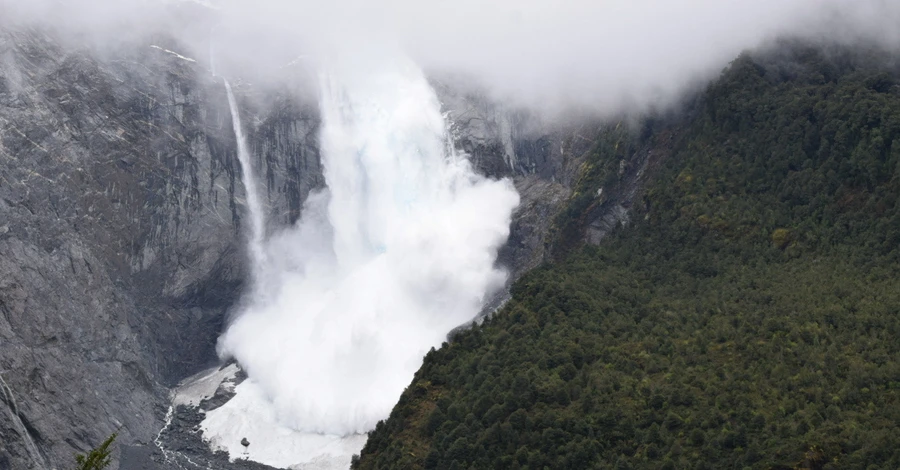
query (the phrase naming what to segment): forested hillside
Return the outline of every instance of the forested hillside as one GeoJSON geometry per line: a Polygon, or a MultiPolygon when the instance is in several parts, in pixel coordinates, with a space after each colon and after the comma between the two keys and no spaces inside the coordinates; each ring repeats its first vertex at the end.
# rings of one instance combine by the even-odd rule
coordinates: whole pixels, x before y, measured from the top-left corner
{"type": "Polygon", "coordinates": [[[702,95],[680,121],[654,125],[649,136],[637,131],[610,133],[613,144],[600,142],[569,209],[559,216],[558,259],[526,275],[513,287],[513,299],[488,322],[458,335],[451,344],[431,353],[391,415],[371,435],[356,468],[496,469],[589,468],[811,468],[900,468],[900,91],[897,63],[885,55],[784,44],[774,52],[741,55],[702,95]],[[665,158],[652,164],[642,203],[633,208],[632,225],[617,230],[597,248],[574,243],[599,187],[615,186],[620,149],[644,149],[663,133],[676,135],[665,158]]]}

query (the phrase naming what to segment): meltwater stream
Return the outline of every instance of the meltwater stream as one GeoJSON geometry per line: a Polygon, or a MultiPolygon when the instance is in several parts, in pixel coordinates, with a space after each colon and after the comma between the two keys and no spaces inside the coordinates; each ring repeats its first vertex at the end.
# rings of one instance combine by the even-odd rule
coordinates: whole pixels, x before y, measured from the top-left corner
{"type": "MultiPolygon", "coordinates": [[[[346,468],[365,441],[364,433],[386,418],[430,347],[439,346],[451,329],[474,318],[488,295],[505,282],[505,273],[494,267],[497,251],[508,237],[511,214],[519,199],[510,181],[492,181],[476,174],[465,157],[454,152],[438,99],[421,70],[405,59],[393,59],[363,67],[345,62],[332,64],[320,78],[322,126],[320,141],[327,189],[309,196],[297,225],[262,242],[261,231],[251,234],[263,251],[253,269],[265,274],[219,342],[220,356],[235,358],[249,375],[228,404],[209,412],[203,424],[204,434],[215,446],[226,448],[231,454],[282,468],[346,468]],[[239,443],[245,436],[251,444],[246,450],[239,443]]],[[[247,192],[250,211],[260,207],[250,199],[252,180],[247,192]]]]}

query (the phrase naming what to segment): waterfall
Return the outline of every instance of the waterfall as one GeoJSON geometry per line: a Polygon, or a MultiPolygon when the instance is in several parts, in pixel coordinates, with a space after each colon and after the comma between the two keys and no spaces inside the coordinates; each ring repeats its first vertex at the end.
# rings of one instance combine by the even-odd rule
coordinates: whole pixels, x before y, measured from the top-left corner
{"type": "Polygon", "coordinates": [[[465,156],[453,150],[439,100],[421,70],[409,60],[391,57],[380,63],[367,58],[333,64],[320,76],[321,143],[326,189],[309,197],[298,226],[267,241],[266,282],[248,298],[247,306],[219,340],[220,354],[235,357],[274,405],[281,422],[291,428],[312,433],[343,435],[367,432],[387,416],[430,348],[440,346],[451,329],[472,320],[490,294],[505,283],[506,274],[494,267],[497,251],[508,236],[512,211],[519,201],[510,180],[497,181],[478,176],[465,156]]]}
{"type": "Polygon", "coordinates": [[[265,221],[264,210],[259,196],[249,151],[242,127],[238,106],[230,83],[225,78],[224,83],[230,108],[234,132],[237,143],[237,151],[242,173],[242,180],[245,190],[246,204],[250,221],[249,228],[249,247],[252,273],[257,273],[265,264],[265,250],[264,246],[265,228],[265,221]]]}
{"type": "Polygon", "coordinates": [[[257,282],[217,345],[222,358],[235,358],[250,378],[236,387],[234,399],[207,414],[201,428],[212,446],[227,449],[232,456],[245,455],[252,460],[280,467],[310,464],[310,468],[346,468],[378,421],[386,418],[431,347],[439,347],[450,330],[475,318],[488,296],[503,285],[507,274],[494,266],[498,250],[509,235],[511,213],[520,200],[510,180],[493,181],[476,174],[466,157],[454,150],[441,104],[421,69],[405,58],[365,56],[327,64],[320,74],[320,145],[326,188],[309,194],[297,225],[261,240],[261,219],[255,219],[251,248],[262,262],[254,265],[257,282]],[[253,444],[245,450],[240,443],[245,436],[253,444]]]}

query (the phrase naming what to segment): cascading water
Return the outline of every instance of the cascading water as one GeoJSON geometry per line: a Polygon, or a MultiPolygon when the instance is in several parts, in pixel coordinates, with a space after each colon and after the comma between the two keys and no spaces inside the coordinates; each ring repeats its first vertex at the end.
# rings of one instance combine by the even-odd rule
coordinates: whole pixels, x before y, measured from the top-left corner
{"type": "Polygon", "coordinates": [[[238,158],[241,167],[242,179],[250,222],[249,233],[249,250],[254,274],[265,266],[265,249],[263,245],[265,234],[265,221],[264,210],[257,189],[250,154],[241,124],[239,109],[230,83],[225,78],[224,83],[227,94],[232,120],[234,133],[236,137],[238,158]]]}
{"type": "Polygon", "coordinates": [[[363,67],[334,64],[320,79],[322,120],[321,145],[327,190],[309,196],[300,223],[266,241],[266,282],[254,290],[244,309],[220,339],[220,355],[235,357],[251,378],[238,386],[236,398],[208,414],[203,433],[236,456],[243,451],[238,445],[242,435],[250,440],[250,458],[272,465],[285,466],[311,461],[332,463],[317,468],[346,468],[351,454],[361,448],[365,433],[387,416],[430,348],[439,346],[451,329],[470,320],[479,312],[486,296],[505,282],[505,273],[494,268],[497,250],[508,236],[511,214],[519,199],[510,182],[489,180],[474,173],[467,159],[453,151],[437,97],[421,71],[407,60],[395,59],[363,67]]]}

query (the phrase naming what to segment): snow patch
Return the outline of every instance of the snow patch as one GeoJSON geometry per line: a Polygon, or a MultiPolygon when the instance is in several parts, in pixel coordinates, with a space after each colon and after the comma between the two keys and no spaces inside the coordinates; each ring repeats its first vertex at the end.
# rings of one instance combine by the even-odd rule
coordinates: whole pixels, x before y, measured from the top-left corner
{"type": "Polygon", "coordinates": [[[195,406],[199,406],[200,402],[213,396],[220,385],[233,389],[233,381],[239,369],[236,364],[231,364],[223,368],[209,370],[200,373],[186,380],[173,392],[172,404],[175,408],[180,405],[195,406]]]}

